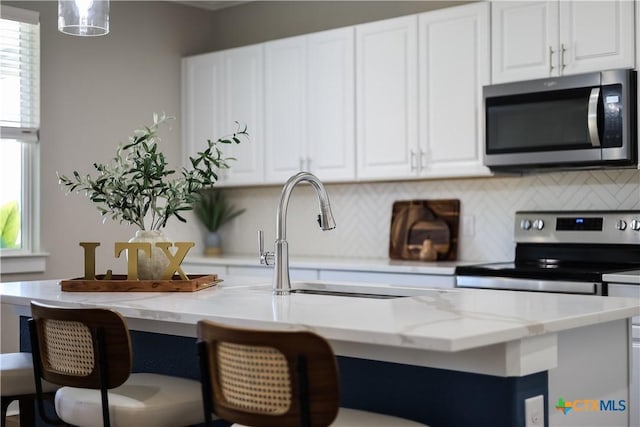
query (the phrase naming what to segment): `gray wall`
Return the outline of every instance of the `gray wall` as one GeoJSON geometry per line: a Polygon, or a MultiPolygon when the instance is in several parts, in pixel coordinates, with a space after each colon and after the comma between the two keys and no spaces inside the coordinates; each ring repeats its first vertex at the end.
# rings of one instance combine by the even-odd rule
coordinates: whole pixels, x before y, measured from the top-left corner
{"type": "MultiPolygon", "coordinates": [[[[177,166],[180,158],[180,57],[299,34],[454,5],[454,2],[413,1],[409,2],[256,2],[214,12],[183,6],[173,2],[145,1],[141,2],[111,1],[110,34],[104,37],[82,38],[65,35],[57,31],[57,1],[4,1],[5,4],[40,12],[42,48],[41,77],[41,167],[40,172],[41,250],[50,253],[45,274],[0,275],[2,281],[77,277],[82,274],[82,253],[77,243],[84,241],[99,241],[97,272],[111,268],[116,272],[124,272],[124,261],[113,259],[113,242],[126,240],[135,233],[134,227],[108,222],[104,223],[94,206],[82,195],[65,195],[57,183],[56,173],[89,172],[93,161],[105,162],[114,156],[116,144],[126,140],[132,130],[149,123],[153,112],[165,112],[178,117],[171,132],[162,133],[165,154],[177,166]]],[[[192,221],[186,225],[174,221],[167,229],[172,237],[199,239],[199,225],[192,221]]]]}
{"type": "MultiPolygon", "coordinates": [[[[102,219],[95,208],[84,196],[74,195],[65,196],[57,181],[56,171],[69,174],[74,170],[89,172],[93,161],[107,161],[114,156],[116,144],[126,140],[133,130],[151,122],[152,113],[157,111],[180,116],[180,58],[195,51],[207,50],[212,36],[209,13],[168,2],[111,2],[110,33],[105,37],[84,38],[65,35],[57,31],[57,2],[13,2],[7,4],[40,12],[41,32],[41,165],[40,174],[41,196],[41,250],[50,253],[45,274],[2,276],[3,281],[20,279],[63,278],[82,274],[82,254],[78,245],[80,241],[102,241],[102,251],[98,251],[98,269],[113,268],[113,241],[126,240],[136,231],[131,227],[112,223],[102,224],[102,219]]],[[[163,142],[168,158],[177,163],[180,158],[180,124],[178,120],[171,133],[166,133],[163,142]]]]}
{"type": "Polygon", "coordinates": [[[286,37],[368,22],[388,18],[412,14],[466,3],[470,1],[448,1],[292,1],[288,2],[278,1],[258,1],[218,11],[212,18],[214,35],[212,46],[213,50],[241,46],[286,37]]]}

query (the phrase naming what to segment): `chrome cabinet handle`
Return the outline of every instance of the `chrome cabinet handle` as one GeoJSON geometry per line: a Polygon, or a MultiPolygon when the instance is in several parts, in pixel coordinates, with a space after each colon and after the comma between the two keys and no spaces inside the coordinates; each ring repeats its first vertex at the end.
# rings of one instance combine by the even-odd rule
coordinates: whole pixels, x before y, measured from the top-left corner
{"type": "Polygon", "coordinates": [[[594,147],[600,147],[601,143],[600,142],[598,130],[598,104],[600,93],[600,87],[595,87],[597,88],[592,88],[589,99],[588,104],[588,110],[587,114],[588,124],[588,129],[591,145],[594,147]]]}
{"type": "Polygon", "coordinates": [[[421,171],[426,168],[425,167],[424,160],[422,160],[426,157],[426,153],[422,150],[419,150],[418,153],[418,170],[421,171]]]}
{"type": "Polygon", "coordinates": [[[566,67],[565,60],[565,51],[566,53],[565,45],[563,44],[561,44],[561,59],[560,63],[562,71],[566,67]]]}
{"type": "Polygon", "coordinates": [[[555,67],[553,65],[553,56],[554,52],[551,46],[549,46],[549,73],[553,73],[552,72],[555,67]]]}
{"type": "Polygon", "coordinates": [[[417,154],[416,153],[414,150],[410,150],[410,168],[411,172],[416,171],[417,169],[416,158],[417,154]]]}
{"type": "Polygon", "coordinates": [[[306,157],[300,157],[299,160],[299,170],[302,171],[310,171],[311,159],[312,158],[306,157]]]}

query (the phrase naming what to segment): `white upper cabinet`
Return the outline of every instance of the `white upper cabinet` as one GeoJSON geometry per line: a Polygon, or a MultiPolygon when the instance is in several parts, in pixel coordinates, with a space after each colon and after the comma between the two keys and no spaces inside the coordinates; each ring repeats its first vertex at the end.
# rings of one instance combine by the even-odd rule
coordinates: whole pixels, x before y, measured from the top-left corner
{"type": "Polygon", "coordinates": [[[635,63],[635,54],[634,5],[632,1],[626,0],[610,0],[606,1],[560,1],[560,56],[559,71],[564,74],[572,74],[609,69],[624,68],[633,68],[635,63]]]}
{"type": "Polygon", "coordinates": [[[184,164],[189,165],[188,157],[206,149],[208,139],[218,138],[216,126],[221,120],[220,115],[220,109],[215,105],[215,100],[221,98],[222,80],[222,55],[214,54],[207,54],[184,58],[182,62],[182,91],[183,145],[182,155],[184,164]]]}
{"type": "Polygon", "coordinates": [[[417,147],[418,136],[417,121],[418,82],[417,75],[417,15],[364,24],[356,26],[356,103],[357,115],[356,124],[357,146],[357,175],[359,179],[381,179],[407,177],[416,171],[418,158],[417,147]]]}
{"type": "Polygon", "coordinates": [[[283,182],[291,176],[303,169],[305,154],[306,116],[305,112],[306,98],[306,58],[305,37],[301,36],[266,43],[265,48],[265,167],[267,182],[283,182]]]}
{"type": "Polygon", "coordinates": [[[183,59],[183,87],[184,93],[183,116],[187,121],[184,126],[185,160],[206,148],[206,139],[215,139],[232,134],[240,127],[247,127],[249,134],[248,140],[243,138],[240,144],[220,145],[225,157],[232,157],[237,160],[229,160],[230,169],[219,170],[219,186],[242,185],[264,181],[263,104],[263,45],[254,45],[240,48],[187,58],[183,59]]]}
{"type": "Polygon", "coordinates": [[[558,68],[553,66],[552,62],[557,65],[557,61],[554,56],[557,52],[558,40],[558,2],[535,1],[531,2],[508,2],[496,1],[491,3],[492,11],[492,82],[497,83],[509,81],[532,79],[549,76],[558,68]]]}
{"type": "Polygon", "coordinates": [[[608,69],[633,67],[635,62],[634,41],[634,3],[626,0],[588,1],[556,1],[505,2],[501,1],[492,2],[492,82],[497,83],[595,71],[608,69]]]}
{"type": "Polygon", "coordinates": [[[353,28],[345,28],[274,41],[266,43],[265,58],[266,93],[265,97],[266,137],[266,182],[281,183],[300,170],[312,172],[325,182],[354,180],[355,176],[354,95],[354,77],[353,28]]]}
{"type": "Polygon", "coordinates": [[[468,5],[421,14],[419,18],[419,148],[418,176],[428,177],[490,175],[489,170],[483,166],[482,158],[484,137],[483,130],[482,86],[490,82],[490,50],[489,31],[490,5],[484,1],[468,5]]]}
{"type": "Polygon", "coordinates": [[[313,34],[307,37],[307,125],[307,169],[326,182],[354,180],[356,175],[355,150],[355,78],[354,29],[350,27],[313,34]]]}

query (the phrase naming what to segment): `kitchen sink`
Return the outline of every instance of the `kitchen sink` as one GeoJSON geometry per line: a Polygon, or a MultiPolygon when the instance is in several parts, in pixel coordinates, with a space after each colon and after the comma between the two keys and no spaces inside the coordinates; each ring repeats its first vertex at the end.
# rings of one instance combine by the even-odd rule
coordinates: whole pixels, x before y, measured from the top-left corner
{"type": "Polygon", "coordinates": [[[424,295],[430,293],[431,289],[421,288],[404,287],[389,285],[363,284],[348,282],[337,282],[310,281],[306,282],[291,282],[291,294],[304,294],[349,297],[379,299],[389,299],[406,297],[420,295],[424,295]]]}
{"type": "Polygon", "coordinates": [[[291,293],[309,294],[320,295],[334,296],[353,297],[365,298],[382,299],[388,299],[406,297],[403,295],[398,295],[376,294],[360,292],[349,292],[335,291],[325,290],[303,289],[292,289],[291,293]]]}

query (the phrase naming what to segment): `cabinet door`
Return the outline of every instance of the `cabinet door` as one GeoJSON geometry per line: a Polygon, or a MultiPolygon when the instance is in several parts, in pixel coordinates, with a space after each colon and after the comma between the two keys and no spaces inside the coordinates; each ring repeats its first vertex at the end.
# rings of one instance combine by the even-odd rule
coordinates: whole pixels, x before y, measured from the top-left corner
{"type": "Polygon", "coordinates": [[[354,67],[354,31],[351,27],[312,34],[307,37],[307,104],[307,132],[306,136],[307,150],[307,168],[325,182],[355,180],[355,139],[354,122],[355,118],[354,67]]]}
{"type": "Polygon", "coordinates": [[[558,24],[558,1],[507,2],[495,1],[491,3],[492,13],[492,83],[498,83],[547,77],[553,75],[558,75],[557,48],[559,35],[558,24]]]}
{"type": "Polygon", "coordinates": [[[635,63],[634,40],[634,3],[627,0],[609,0],[605,1],[560,1],[560,60],[559,64],[563,74],[572,74],[618,68],[633,68],[635,63]]]}
{"type": "Polygon", "coordinates": [[[392,178],[416,176],[417,159],[417,17],[415,15],[356,26],[356,107],[358,112],[356,122],[357,148],[357,175],[358,179],[383,178],[392,178]]]}
{"type": "Polygon", "coordinates": [[[190,165],[188,157],[193,157],[196,153],[205,149],[207,140],[217,138],[217,130],[222,118],[222,113],[215,100],[223,98],[221,91],[223,75],[223,55],[219,53],[206,54],[182,59],[182,86],[183,100],[182,109],[183,131],[183,161],[186,166],[190,165]]]}
{"type": "Polygon", "coordinates": [[[306,86],[305,82],[306,72],[306,57],[305,36],[300,36],[266,43],[265,49],[265,175],[267,182],[281,183],[286,181],[289,177],[306,168],[305,137],[306,133],[305,112],[306,86]]]}
{"type": "Polygon", "coordinates": [[[420,176],[443,176],[486,175],[490,173],[482,164],[483,127],[482,112],[482,86],[489,83],[490,75],[489,17],[490,11],[488,3],[481,2],[422,14],[419,18],[419,76],[420,98],[419,102],[420,176]]]}
{"type": "Polygon", "coordinates": [[[222,170],[220,185],[236,185],[262,183],[264,179],[264,167],[263,159],[264,153],[263,122],[263,45],[253,45],[223,52],[224,70],[223,86],[220,91],[224,93],[223,97],[215,99],[220,105],[222,120],[217,129],[217,137],[230,134],[237,130],[236,121],[241,126],[247,126],[249,137],[248,141],[244,140],[239,144],[225,145],[221,147],[226,157],[233,157],[237,160],[229,160],[230,169],[222,170]]]}

